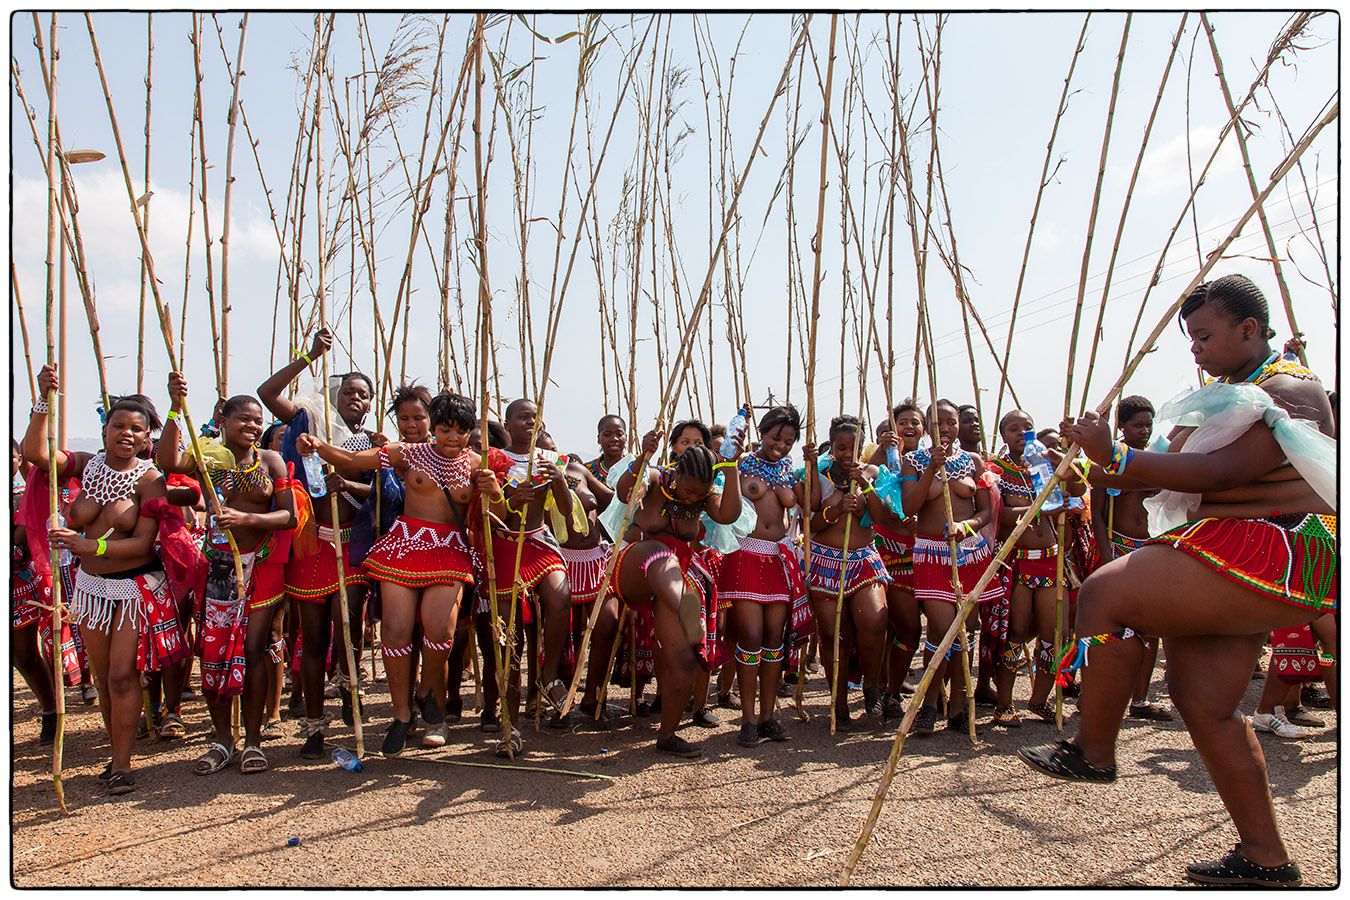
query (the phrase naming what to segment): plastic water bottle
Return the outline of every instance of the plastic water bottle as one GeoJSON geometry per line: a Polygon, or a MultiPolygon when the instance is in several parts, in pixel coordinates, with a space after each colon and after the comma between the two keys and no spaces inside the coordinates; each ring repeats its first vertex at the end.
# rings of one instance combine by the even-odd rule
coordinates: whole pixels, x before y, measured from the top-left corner
{"type": "Polygon", "coordinates": [[[736,414],[727,425],[727,433],[721,445],[721,456],[725,459],[730,459],[735,456],[736,448],[735,442],[745,435],[747,427],[747,418],[744,408],[739,408],[736,414]]]}
{"type": "MultiPolygon", "coordinates": [[[[73,560],[73,556],[69,550],[65,549],[60,549],[58,556],[58,563],[62,568],[70,566],[73,560]]],[[[63,513],[58,512],[56,517],[58,527],[63,528],[67,528],[67,520],[63,513]]]]}
{"type": "Polygon", "coordinates": [[[333,750],[331,757],[335,764],[346,771],[355,773],[363,771],[363,766],[360,760],[352,753],[344,748],[339,747],[333,750]]]}
{"type": "MultiPolygon", "coordinates": [[[[1023,452],[1023,459],[1028,468],[1033,487],[1038,496],[1053,477],[1054,469],[1047,456],[1047,447],[1037,439],[1034,431],[1029,430],[1024,433],[1026,443],[1023,452]]],[[[1064,504],[1063,494],[1057,484],[1052,490],[1041,508],[1044,513],[1058,509],[1064,504]]]]}
{"type": "MultiPolygon", "coordinates": [[[[225,533],[218,524],[217,515],[214,513],[208,517],[208,537],[211,544],[215,546],[224,545],[228,543],[228,539],[225,533]]],[[[215,492],[217,503],[216,507],[217,513],[224,505],[224,497],[218,489],[215,492]]]]}
{"type": "Polygon", "coordinates": [[[886,461],[888,468],[895,472],[899,472],[901,468],[901,462],[897,445],[888,445],[886,449],[886,461]]]}
{"type": "Polygon", "coordinates": [[[326,495],[327,489],[320,459],[316,453],[302,454],[302,460],[305,476],[311,498],[319,498],[326,495]]]}

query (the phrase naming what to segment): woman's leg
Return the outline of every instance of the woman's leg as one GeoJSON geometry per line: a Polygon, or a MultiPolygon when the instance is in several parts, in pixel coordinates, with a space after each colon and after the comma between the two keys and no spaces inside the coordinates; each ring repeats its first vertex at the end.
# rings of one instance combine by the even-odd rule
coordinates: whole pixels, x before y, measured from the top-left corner
{"type": "MultiPolygon", "coordinates": [[[[775,603],[761,606],[762,626],[761,639],[765,649],[776,659],[761,657],[758,675],[759,704],[757,721],[760,725],[772,719],[777,696],[777,691],[786,654],[785,638],[790,603],[775,603]]],[[[753,693],[748,695],[742,685],[742,710],[748,702],[753,707],[753,693]]]]}
{"type": "Polygon", "coordinates": [[[411,655],[409,651],[413,636],[414,624],[420,593],[415,590],[386,582],[381,585],[381,631],[385,670],[395,720],[408,723],[411,719],[410,699],[411,689],[411,655]]]}
{"type": "MultiPolygon", "coordinates": [[[[846,598],[849,616],[862,665],[864,693],[867,697],[874,696],[879,703],[880,689],[884,686],[883,673],[883,656],[887,635],[887,609],[883,584],[872,584],[853,592],[846,598]]],[[[868,713],[873,713],[874,701],[868,700],[868,713]]]]}
{"type": "MultiPolygon", "coordinates": [[[[735,600],[729,618],[735,620],[737,637],[735,647],[734,667],[740,688],[742,724],[756,724],[762,720],[757,714],[756,700],[761,680],[762,653],[765,642],[765,613],[772,605],[742,600],[735,600]]],[[[766,718],[771,708],[772,699],[765,701],[762,697],[760,702],[769,704],[764,707],[766,718]]]]}
{"type": "Polygon", "coordinates": [[[423,644],[421,685],[417,693],[419,697],[432,696],[439,707],[444,707],[446,694],[446,665],[462,595],[462,587],[458,584],[428,586],[422,593],[421,605],[424,640],[423,644]]]}
{"type": "MultiPolygon", "coordinates": [[[[1150,545],[1105,565],[1088,578],[1080,591],[1075,632],[1082,639],[1105,634],[1119,635],[1126,627],[1138,633],[1162,638],[1265,635],[1270,630],[1304,624],[1315,614],[1244,588],[1183,553],[1161,545],[1150,545]]],[[[1116,739],[1144,649],[1142,640],[1131,638],[1091,647],[1086,664],[1082,668],[1082,693],[1079,700],[1079,731],[1074,741],[1090,765],[1104,767],[1114,766],[1116,739]]],[[[1175,660],[1168,645],[1168,686],[1183,682],[1185,677],[1173,672],[1175,660]]],[[[1255,651],[1248,659],[1245,654],[1243,690],[1256,661],[1255,651]]],[[[1172,701],[1177,702],[1176,689],[1172,688],[1172,701]]]]}
{"type": "MultiPolygon", "coordinates": [[[[835,623],[836,600],[832,597],[826,597],[813,593],[810,598],[810,602],[817,629],[820,662],[823,667],[827,686],[833,685],[834,673],[835,623]]],[[[835,699],[836,721],[848,719],[848,683],[846,667],[847,642],[841,634],[839,642],[841,654],[841,661],[838,685],[835,689],[835,699]]]]}
{"type": "MultiPolygon", "coordinates": [[[[956,605],[944,601],[926,600],[922,603],[927,624],[926,644],[925,649],[930,653],[934,652],[932,648],[938,646],[955,619],[956,605]]],[[[959,640],[951,645],[945,659],[939,663],[929,690],[923,699],[923,707],[940,711],[939,702],[939,692],[934,688],[943,681],[948,670],[954,665],[959,665],[959,660],[956,655],[960,651],[959,640]]],[[[954,683],[952,698],[956,700],[956,691],[954,683]]]]}
{"type": "Polygon", "coordinates": [[[11,657],[13,667],[17,669],[35,696],[41,713],[46,714],[54,712],[56,708],[56,701],[52,667],[48,665],[39,650],[37,622],[21,629],[11,631],[11,657]]]}
{"type": "MultiPolygon", "coordinates": [[[[1058,658],[1057,649],[1054,642],[1056,627],[1056,614],[1059,609],[1057,588],[1039,588],[1032,593],[1037,644],[1035,652],[1035,671],[1028,706],[1032,708],[1047,703],[1054,685],[1054,671],[1058,658]]],[[[1063,636],[1071,639],[1071,624],[1065,623],[1062,627],[1063,636]]],[[[1067,597],[1063,606],[1067,613],[1067,597]]]]}
{"type": "Polygon", "coordinates": [[[325,679],[332,626],[329,600],[319,602],[298,601],[303,638],[302,645],[301,669],[306,717],[311,720],[317,720],[323,717],[325,679]]]}
{"type": "Polygon", "coordinates": [[[1263,648],[1264,633],[1241,636],[1205,637],[1173,637],[1165,639],[1168,664],[1167,678],[1171,697],[1187,726],[1192,739],[1238,831],[1244,857],[1260,866],[1279,866],[1290,859],[1277,827],[1264,755],[1254,733],[1238,709],[1250,678],[1250,673],[1263,648]]]}
{"type": "MultiPolygon", "coordinates": [[[[1033,615],[1033,601],[1031,589],[1024,585],[1015,583],[1012,589],[1007,645],[1008,658],[996,661],[995,681],[998,695],[997,705],[1001,710],[1013,707],[1013,692],[1018,668],[1011,664],[1012,659],[1031,634],[1033,615]]],[[[1082,596],[1080,592],[1080,610],[1082,596]]]]}
{"type": "MultiPolygon", "coordinates": [[[[112,701],[108,679],[111,649],[111,634],[96,629],[86,628],[82,624],[79,628],[80,637],[86,651],[89,672],[98,693],[98,706],[107,733],[111,742],[113,732],[112,701]]],[[[53,652],[60,653],[59,647],[55,647],[53,652]]],[[[138,689],[137,709],[140,706],[138,689]]]]}
{"type": "MultiPolygon", "coordinates": [[[[130,771],[132,749],[142,706],[140,675],[136,667],[136,652],[138,635],[128,616],[122,616],[120,609],[114,616],[115,628],[108,643],[108,653],[105,661],[107,686],[100,699],[105,696],[111,701],[109,715],[113,771],[130,771]]],[[[102,672],[95,670],[101,683],[102,672]]]]}
{"type": "Polygon", "coordinates": [[[888,618],[894,638],[889,655],[886,691],[888,695],[897,696],[910,668],[922,634],[920,607],[911,590],[892,584],[885,592],[888,618]]]}
{"type": "Polygon", "coordinates": [[[1311,623],[1313,635],[1321,645],[1322,652],[1333,660],[1332,665],[1323,668],[1323,674],[1327,692],[1335,709],[1339,711],[1338,656],[1337,616],[1333,613],[1320,616],[1311,623]]]}
{"type": "MultiPolygon", "coordinates": [[[[609,676],[608,668],[614,644],[618,639],[619,611],[618,598],[610,594],[603,603],[593,630],[587,663],[586,683],[582,703],[589,706],[598,702],[600,686],[605,683],[609,676]]],[[[581,633],[576,633],[575,644],[579,653],[581,644],[581,633]]],[[[590,604],[582,608],[589,613],[590,604]]],[[[586,619],[580,624],[583,631],[586,619]]]]}
{"type": "Polygon", "coordinates": [[[271,621],[267,657],[265,661],[268,672],[268,686],[265,711],[265,720],[270,723],[280,723],[281,719],[280,707],[283,690],[286,665],[285,653],[286,605],[283,600],[270,607],[271,621]],[[272,656],[280,656],[275,661],[272,656]]]}
{"type": "Polygon", "coordinates": [[[250,611],[245,642],[246,663],[243,693],[241,699],[241,715],[246,747],[259,747],[261,740],[261,730],[269,689],[269,673],[273,669],[268,653],[268,646],[272,639],[273,629],[273,618],[279,603],[272,606],[250,611]]]}

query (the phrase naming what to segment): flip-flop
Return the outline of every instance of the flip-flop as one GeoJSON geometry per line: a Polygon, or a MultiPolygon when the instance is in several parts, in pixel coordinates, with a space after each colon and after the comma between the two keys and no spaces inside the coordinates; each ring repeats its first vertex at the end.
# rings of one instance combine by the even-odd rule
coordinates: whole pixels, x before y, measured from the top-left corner
{"type": "Polygon", "coordinates": [[[219,743],[213,743],[206,753],[197,760],[194,773],[198,775],[209,775],[217,773],[227,767],[237,757],[237,753],[234,749],[226,747],[219,743]],[[203,762],[207,764],[206,768],[202,767],[203,762]]]}

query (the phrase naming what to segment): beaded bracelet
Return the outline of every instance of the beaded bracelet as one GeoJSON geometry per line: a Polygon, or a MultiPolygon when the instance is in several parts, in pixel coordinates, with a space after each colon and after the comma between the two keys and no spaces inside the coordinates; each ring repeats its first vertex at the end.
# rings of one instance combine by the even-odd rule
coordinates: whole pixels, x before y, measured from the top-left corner
{"type": "Polygon", "coordinates": [[[626,474],[632,475],[636,476],[637,472],[636,466],[638,461],[636,459],[630,462],[626,470],[626,474]]]}
{"type": "Polygon", "coordinates": [[[1134,450],[1122,441],[1117,441],[1113,447],[1111,463],[1105,467],[1105,473],[1115,476],[1122,474],[1132,459],[1134,450]]]}
{"type": "Polygon", "coordinates": [[[32,405],[31,412],[34,415],[46,415],[50,413],[50,408],[45,398],[44,399],[40,399],[32,405]]]}

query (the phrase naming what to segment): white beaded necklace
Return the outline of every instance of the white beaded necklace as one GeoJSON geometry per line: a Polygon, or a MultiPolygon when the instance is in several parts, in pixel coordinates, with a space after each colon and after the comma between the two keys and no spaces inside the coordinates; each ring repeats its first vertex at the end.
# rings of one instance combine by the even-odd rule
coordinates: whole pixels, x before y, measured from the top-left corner
{"type": "Polygon", "coordinates": [[[105,452],[100,452],[86,464],[81,479],[82,495],[104,505],[133,496],[138,482],[147,470],[153,467],[153,462],[138,458],[132,468],[125,471],[116,470],[106,464],[105,452]]]}
{"type": "Polygon", "coordinates": [[[432,443],[401,445],[404,459],[410,468],[415,468],[434,480],[440,486],[454,491],[468,488],[471,484],[470,472],[473,468],[467,452],[461,452],[451,459],[447,459],[435,450],[432,443]]]}

